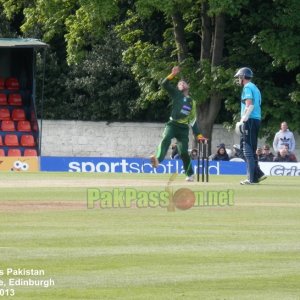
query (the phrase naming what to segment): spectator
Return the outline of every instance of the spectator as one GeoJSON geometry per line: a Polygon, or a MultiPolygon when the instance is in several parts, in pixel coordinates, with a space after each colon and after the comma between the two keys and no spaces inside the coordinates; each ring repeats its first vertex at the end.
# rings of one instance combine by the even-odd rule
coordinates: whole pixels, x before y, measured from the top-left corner
{"type": "Polygon", "coordinates": [[[288,153],[287,149],[285,148],[287,147],[282,147],[274,158],[274,162],[292,162],[292,161],[289,154],[288,153]]]}
{"type": "Polygon", "coordinates": [[[288,144],[290,153],[291,152],[294,153],[295,149],[295,139],[293,133],[288,129],[288,125],[287,122],[283,122],[281,123],[281,127],[280,129],[275,135],[273,143],[273,148],[275,152],[279,152],[280,148],[285,144],[288,144]]]}
{"type": "Polygon", "coordinates": [[[210,157],[212,159],[210,160],[223,161],[229,161],[229,156],[226,151],[225,144],[223,144],[223,143],[219,145],[218,148],[217,152],[210,157]]]}
{"type": "Polygon", "coordinates": [[[192,160],[196,160],[198,157],[198,150],[195,148],[194,147],[191,151],[190,155],[191,159],[192,160]]]}
{"type": "Polygon", "coordinates": [[[172,144],[171,149],[172,150],[170,158],[171,156],[171,159],[180,159],[180,156],[178,150],[177,144],[175,143],[176,144],[172,144]]]}
{"type": "Polygon", "coordinates": [[[262,153],[262,149],[263,148],[259,147],[256,149],[256,153],[258,161],[262,161],[261,160],[263,154],[262,153]]]}
{"type": "Polygon", "coordinates": [[[291,161],[293,162],[297,162],[297,159],[294,153],[289,151],[289,147],[288,144],[285,144],[283,147],[286,149],[291,161]]]}
{"type": "Polygon", "coordinates": [[[273,162],[274,158],[274,154],[270,151],[270,146],[267,144],[266,143],[263,147],[262,151],[262,155],[260,159],[261,162],[273,162]]]}

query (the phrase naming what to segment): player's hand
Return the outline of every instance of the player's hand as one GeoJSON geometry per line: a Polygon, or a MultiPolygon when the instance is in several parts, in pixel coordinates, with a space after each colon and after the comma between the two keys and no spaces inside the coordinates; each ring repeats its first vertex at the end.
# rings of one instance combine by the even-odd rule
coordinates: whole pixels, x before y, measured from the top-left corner
{"type": "Polygon", "coordinates": [[[241,119],[241,123],[242,122],[244,123],[248,121],[248,117],[247,116],[243,116],[241,119]]]}
{"type": "Polygon", "coordinates": [[[174,66],[172,69],[171,75],[172,74],[174,76],[176,76],[180,71],[180,70],[179,66],[174,66]]]}
{"type": "Polygon", "coordinates": [[[200,142],[206,141],[209,139],[205,137],[201,134],[200,134],[198,135],[197,136],[197,141],[200,142]]]}

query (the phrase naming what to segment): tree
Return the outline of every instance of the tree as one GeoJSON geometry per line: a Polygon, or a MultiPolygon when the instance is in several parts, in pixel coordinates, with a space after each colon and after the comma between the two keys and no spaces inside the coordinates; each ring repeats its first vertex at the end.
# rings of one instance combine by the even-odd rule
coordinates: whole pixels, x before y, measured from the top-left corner
{"type": "MultiPolygon", "coordinates": [[[[249,66],[255,71],[255,79],[263,93],[264,133],[271,135],[275,128],[287,115],[291,115],[290,128],[299,129],[299,118],[292,112],[299,112],[299,23],[299,0],[279,0],[273,1],[243,0],[138,0],[134,1],[118,0],[114,1],[106,0],[99,2],[95,0],[74,0],[58,1],[0,0],[5,12],[12,19],[18,19],[24,34],[42,38],[51,44],[59,66],[65,66],[65,56],[72,69],[73,78],[85,78],[86,67],[82,68],[91,53],[103,44],[107,28],[114,25],[118,36],[128,44],[122,51],[123,60],[133,75],[139,89],[136,103],[141,109],[137,112],[140,118],[153,107],[157,108],[154,114],[162,120],[166,113],[166,109],[162,109],[167,103],[167,96],[159,87],[158,81],[166,75],[173,65],[180,64],[183,71],[183,76],[189,79],[193,96],[197,100],[198,120],[204,134],[210,137],[213,124],[216,119],[224,121],[224,113],[220,108],[225,106],[233,115],[228,121],[234,122],[239,113],[239,90],[233,83],[233,75],[236,69],[243,66],[249,66]]],[[[80,99],[81,91],[75,89],[79,94],[66,95],[67,102],[73,99],[80,99]]]]}
{"type": "Polygon", "coordinates": [[[272,60],[272,75],[274,80],[276,91],[284,89],[284,93],[278,93],[273,96],[273,107],[269,111],[269,119],[272,119],[270,126],[265,132],[271,141],[273,137],[273,132],[277,130],[281,122],[288,119],[289,125],[291,129],[300,132],[300,120],[299,118],[300,112],[300,36],[300,2],[296,0],[274,1],[268,8],[267,13],[265,5],[264,14],[270,16],[267,20],[262,23],[260,30],[257,34],[253,36],[252,42],[258,45],[263,52],[268,54],[272,60]],[[283,72],[286,75],[282,76],[283,72]]]}
{"type": "MultiPolygon", "coordinates": [[[[33,3],[26,5],[23,11],[24,15],[24,22],[20,29],[25,33],[36,33],[40,28],[41,37],[45,42],[50,43],[58,35],[64,37],[68,63],[70,64],[78,62],[85,57],[85,51],[89,51],[94,41],[102,37],[106,32],[106,24],[119,15],[119,8],[116,1],[106,0],[99,1],[95,0],[77,0],[51,1],[37,0],[33,3]]],[[[22,2],[19,0],[9,0],[12,6],[19,6],[16,4],[22,2]]],[[[14,13],[8,7],[8,11],[14,13]]]]}
{"type": "Polygon", "coordinates": [[[17,37],[20,32],[20,27],[23,21],[22,12],[23,4],[24,3],[20,1],[16,4],[11,3],[11,0],[7,1],[3,0],[0,0],[0,36],[3,38],[10,38],[17,37]]]}
{"type": "MultiPolygon", "coordinates": [[[[269,142],[273,139],[275,133],[278,129],[280,123],[288,118],[290,128],[294,131],[299,131],[300,125],[300,121],[298,117],[300,113],[299,100],[299,81],[297,81],[299,70],[299,17],[300,5],[299,1],[289,0],[287,1],[254,1],[251,6],[244,7],[241,11],[242,18],[232,18],[229,26],[232,34],[226,37],[226,47],[229,51],[228,60],[228,65],[247,66],[251,66],[254,72],[254,79],[261,89],[263,98],[263,118],[261,135],[267,137],[269,142]],[[240,32],[234,29],[238,27],[241,28],[243,34],[242,39],[240,32]]],[[[228,97],[226,101],[226,107],[233,112],[238,111],[236,100],[232,97],[228,97]]]]}
{"type": "Polygon", "coordinates": [[[72,102],[71,104],[74,108],[71,117],[82,120],[103,120],[112,121],[116,120],[123,121],[132,119],[135,113],[135,102],[138,92],[137,86],[131,77],[128,67],[122,64],[122,58],[121,53],[123,49],[121,41],[117,38],[114,33],[110,31],[104,36],[102,44],[93,46],[92,50],[87,54],[85,59],[78,65],[71,65],[69,76],[66,81],[66,86],[67,90],[71,96],[72,102]]]}
{"type": "Polygon", "coordinates": [[[137,1],[137,12],[129,14],[128,21],[123,24],[122,38],[127,41],[129,46],[124,56],[128,63],[132,65],[133,72],[140,83],[143,98],[151,101],[161,98],[163,94],[153,92],[153,81],[163,76],[170,65],[177,63],[181,64],[192,85],[192,91],[198,102],[198,118],[200,126],[205,134],[210,136],[213,123],[220,110],[221,104],[225,100],[227,108],[232,110],[234,116],[231,120],[238,118],[239,111],[238,88],[233,85],[232,78],[236,69],[243,66],[251,66],[255,72],[255,79],[263,92],[264,120],[262,133],[271,137],[281,120],[286,119],[286,116],[292,115],[290,127],[296,130],[300,128],[299,119],[299,88],[300,76],[296,74],[299,69],[299,20],[300,2],[295,0],[283,1],[212,1],[177,1],[137,1]],[[143,23],[157,15],[157,12],[162,12],[164,17],[160,21],[159,25],[163,28],[167,27],[163,33],[164,41],[160,44],[158,39],[150,41],[142,30],[145,26],[137,26],[138,23],[143,23]],[[171,28],[174,33],[171,37],[171,28]]]}
{"type": "Polygon", "coordinates": [[[221,102],[224,96],[224,91],[232,86],[232,69],[224,69],[223,64],[223,55],[225,31],[225,13],[238,14],[239,5],[236,0],[234,6],[232,1],[179,1],[172,0],[166,1],[142,1],[136,1],[137,11],[139,18],[133,13],[129,13],[127,22],[118,27],[120,36],[128,43],[128,49],[124,56],[126,60],[132,67],[133,72],[140,85],[143,98],[152,101],[156,98],[162,98],[162,94],[149,89],[150,83],[164,76],[172,64],[181,64],[183,71],[183,76],[188,77],[193,95],[197,102],[198,121],[203,134],[211,138],[213,125],[221,107],[221,102]],[[163,14],[160,23],[165,30],[162,34],[164,38],[164,43],[157,43],[158,39],[151,42],[145,39],[146,33],[138,27],[138,23],[142,24],[157,14],[157,10],[163,14]],[[169,35],[172,28],[173,36],[169,35]]]}

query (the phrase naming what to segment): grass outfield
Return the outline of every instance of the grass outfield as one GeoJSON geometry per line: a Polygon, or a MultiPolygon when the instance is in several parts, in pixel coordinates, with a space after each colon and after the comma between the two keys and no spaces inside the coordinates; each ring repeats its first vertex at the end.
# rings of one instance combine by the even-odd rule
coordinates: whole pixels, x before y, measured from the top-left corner
{"type": "Polygon", "coordinates": [[[300,299],[300,177],[270,177],[260,185],[240,186],[239,182],[242,178],[238,176],[211,176],[210,183],[197,183],[185,184],[183,175],[178,176],[171,184],[169,175],[70,173],[0,173],[0,295],[14,289],[15,296],[0,298],[29,300],[42,299],[163,299],[265,299],[300,299]],[[134,205],[128,208],[87,209],[87,188],[94,188],[108,191],[114,188],[124,189],[129,187],[148,192],[162,190],[169,184],[175,188],[188,187],[194,191],[213,192],[234,191],[234,206],[202,206],[183,211],[168,212],[166,208],[138,208],[134,205]],[[46,282],[51,278],[55,286],[12,286],[12,280],[42,280],[46,282]],[[10,269],[43,270],[44,274],[39,276],[6,274],[10,269]]]}

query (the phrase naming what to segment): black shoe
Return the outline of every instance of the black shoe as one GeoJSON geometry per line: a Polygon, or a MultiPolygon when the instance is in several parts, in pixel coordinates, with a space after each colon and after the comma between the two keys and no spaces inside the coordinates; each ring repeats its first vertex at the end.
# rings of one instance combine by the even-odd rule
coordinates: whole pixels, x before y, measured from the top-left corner
{"type": "Polygon", "coordinates": [[[263,175],[258,178],[258,182],[260,182],[268,178],[267,177],[264,173],[263,175]]]}

